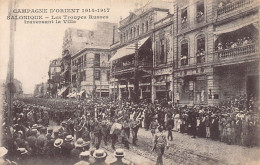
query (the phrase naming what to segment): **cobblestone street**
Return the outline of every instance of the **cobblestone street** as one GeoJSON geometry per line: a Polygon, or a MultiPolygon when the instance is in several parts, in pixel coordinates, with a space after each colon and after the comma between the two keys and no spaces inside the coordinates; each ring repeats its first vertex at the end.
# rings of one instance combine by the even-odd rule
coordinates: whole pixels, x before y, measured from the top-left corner
{"type": "MultiPolygon", "coordinates": [[[[228,145],[224,143],[217,141],[210,140],[202,138],[192,138],[188,135],[182,134],[177,132],[173,132],[174,141],[170,141],[170,148],[166,152],[164,156],[164,163],[167,164],[256,164],[260,159],[259,157],[260,149],[256,147],[250,148],[234,145],[228,145]],[[247,157],[243,156],[247,154],[247,157]]],[[[156,153],[150,152],[152,147],[151,133],[141,128],[138,134],[138,147],[130,146],[130,151],[126,151],[126,159],[131,161],[136,164],[143,164],[144,162],[150,164],[155,164],[156,160],[156,153]]],[[[111,147],[103,147],[110,151],[112,151],[111,147]]],[[[117,144],[117,147],[124,147],[120,144],[117,144]]]]}

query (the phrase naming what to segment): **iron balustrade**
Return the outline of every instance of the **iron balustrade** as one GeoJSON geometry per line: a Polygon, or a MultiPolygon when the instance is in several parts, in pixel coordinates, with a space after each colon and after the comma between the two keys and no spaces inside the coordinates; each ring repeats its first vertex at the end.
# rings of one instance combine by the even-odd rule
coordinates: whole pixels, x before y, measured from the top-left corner
{"type": "Polygon", "coordinates": [[[196,22],[199,23],[204,22],[204,17],[205,19],[204,15],[200,15],[202,16],[197,16],[196,18],[196,22]]]}
{"type": "Polygon", "coordinates": [[[218,51],[215,51],[214,54],[216,60],[220,60],[221,59],[237,57],[247,55],[254,54],[258,52],[259,52],[259,44],[257,43],[252,43],[254,44],[250,44],[242,46],[241,46],[234,48],[226,49],[218,51]]]}
{"type": "MultiPolygon", "coordinates": [[[[116,71],[114,72],[125,70],[132,68],[136,67],[135,66],[134,63],[130,63],[128,64],[124,63],[126,64],[118,66],[113,66],[112,71],[116,71]]],[[[152,67],[152,62],[140,61],[139,63],[138,61],[138,66],[141,67],[152,67]]]]}
{"type": "Polygon", "coordinates": [[[249,5],[253,3],[256,0],[237,0],[235,1],[234,1],[225,5],[224,6],[217,9],[217,15],[219,15],[227,13],[231,11],[233,11],[237,9],[240,9],[249,5]]]}

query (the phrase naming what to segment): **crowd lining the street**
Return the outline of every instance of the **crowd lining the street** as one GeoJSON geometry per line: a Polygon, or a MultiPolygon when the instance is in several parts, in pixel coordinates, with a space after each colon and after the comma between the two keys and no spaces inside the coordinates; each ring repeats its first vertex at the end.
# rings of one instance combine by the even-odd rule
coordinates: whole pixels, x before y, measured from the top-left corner
{"type": "MultiPolygon", "coordinates": [[[[14,112],[13,125],[12,129],[4,129],[3,144],[8,150],[11,155],[15,155],[19,162],[27,161],[24,156],[34,156],[46,159],[52,159],[55,157],[59,157],[71,164],[78,163],[81,152],[90,151],[87,157],[93,155],[93,160],[88,162],[94,164],[101,160],[94,155],[96,151],[103,156],[107,154],[100,148],[101,140],[106,146],[110,140],[114,151],[116,142],[119,141],[123,143],[125,148],[129,150],[130,138],[130,134],[132,134],[132,145],[136,145],[137,139],[138,129],[142,127],[151,132],[154,143],[158,142],[157,135],[160,129],[167,130],[168,134],[165,143],[165,147],[169,140],[175,140],[172,136],[172,130],[192,135],[193,138],[198,137],[209,138],[230,144],[241,145],[250,147],[255,146],[259,146],[259,136],[260,128],[259,111],[256,99],[253,97],[249,98],[244,95],[232,99],[218,106],[208,106],[204,107],[200,106],[194,107],[172,105],[166,102],[152,104],[144,100],[137,104],[127,101],[121,101],[115,102],[107,100],[78,100],[27,98],[14,101],[14,112]],[[59,130],[54,130],[48,127],[51,120],[61,126],[59,130]],[[92,145],[96,150],[90,150],[92,145]]],[[[157,162],[160,164],[164,150],[154,144],[158,157],[157,162]]],[[[55,163],[64,162],[65,162],[60,159],[55,163]]]]}

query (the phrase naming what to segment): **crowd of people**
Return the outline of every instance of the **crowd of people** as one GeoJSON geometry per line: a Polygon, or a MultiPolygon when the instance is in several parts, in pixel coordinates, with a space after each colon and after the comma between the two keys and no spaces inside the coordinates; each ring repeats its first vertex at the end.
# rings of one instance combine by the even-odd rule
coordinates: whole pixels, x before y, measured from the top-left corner
{"type": "MultiPolygon", "coordinates": [[[[26,98],[14,101],[14,112],[13,125],[12,129],[5,129],[3,143],[11,154],[8,155],[16,155],[16,158],[24,160],[25,155],[48,158],[52,161],[54,157],[71,158],[65,162],[71,164],[80,161],[79,156],[81,152],[90,151],[91,145],[96,150],[89,153],[92,157],[95,151],[101,152],[100,147],[101,141],[107,146],[111,141],[111,146],[115,151],[115,144],[120,141],[127,150],[130,144],[136,145],[137,141],[139,128],[142,127],[146,130],[151,132],[151,139],[160,136],[157,135],[159,128],[168,132],[164,147],[168,140],[173,140],[172,131],[190,134],[193,138],[198,137],[209,138],[231,144],[241,145],[250,147],[259,145],[260,122],[257,100],[253,97],[250,98],[244,95],[232,99],[218,106],[201,106],[195,107],[172,105],[167,102],[157,103],[153,104],[147,101],[142,101],[139,103],[133,103],[129,101],[119,101],[115,102],[107,100],[78,100],[31,98],[26,98]],[[58,130],[54,130],[49,126],[51,121],[61,126],[58,130]],[[130,134],[132,140],[130,143],[130,134]]],[[[164,152],[162,149],[156,151],[160,156],[157,161],[162,162],[161,156],[164,152]]],[[[153,140],[154,144],[159,140],[153,140]]]]}
{"type": "Polygon", "coordinates": [[[233,41],[226,41],[225,43],[223,42],[219,42],[217,45],[217,50],[221,51],[222,50],[234,49],[235,48],[241,46],[245,46],[249,44],[251,44],[255,42],[251,37],[247,36],[240,38],[232,40],[233,41]]]}

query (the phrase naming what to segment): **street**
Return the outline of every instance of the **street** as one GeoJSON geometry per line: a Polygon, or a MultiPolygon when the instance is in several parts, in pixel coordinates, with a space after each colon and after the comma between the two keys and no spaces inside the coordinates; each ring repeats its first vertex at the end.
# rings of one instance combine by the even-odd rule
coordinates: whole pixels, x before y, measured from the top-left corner
{"type": "MultiPolygon", "coordinates": [[[[260,148],[256,147],[251,148],[235,145],[228,145],[224,143],[218,141],[214,141],[210,139],[202,138],[191,138],[191,136],[173,131],[173,141],[169,141],[170,145],[163,158],[164,163],[168,165],[181,164],[204,164],[202,165],[211,164],[256,164],[260,159],[259,155],[260,153],[260,148]]],[[[151,152],[152,144],[152,137],[151,132],[144,129],[140,128],[138,133],[138,137],[137,146],[130,145],[130,150],[125,149],[126,154],[125,158],[125,162],[130,162],[136,164],[156,164],[156,152],[151,152]]],[[[108,163],[113,161],[116,159],[112,156],[114,151],[111,147],[111,143],[106,146],[101,142],[101,148],[103,148],[109,155],[106,160],[108,163]]],[[[115,148],[124,148],[123,144],[117,143],[115,148]]],[[[50,127],[58,130],[59,126],[57,126],[52,123],[50,127]]],[[[130,143],[132,139],[130,135],[130,143]]]]}

